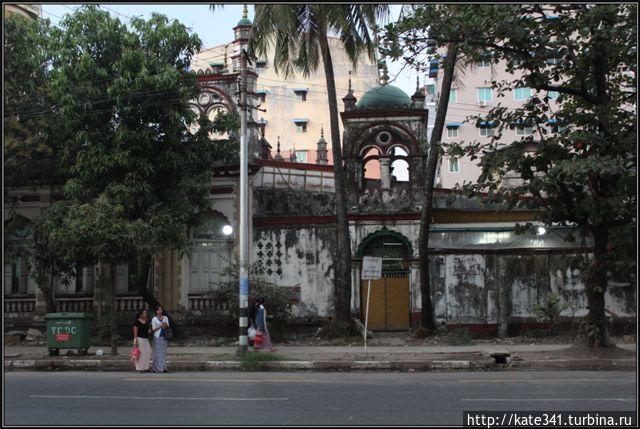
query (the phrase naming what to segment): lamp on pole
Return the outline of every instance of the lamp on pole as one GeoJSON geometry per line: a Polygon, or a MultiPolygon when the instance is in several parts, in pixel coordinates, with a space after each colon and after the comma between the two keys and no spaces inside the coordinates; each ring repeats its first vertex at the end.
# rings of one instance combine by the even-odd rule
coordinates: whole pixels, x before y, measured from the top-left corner
{"type": "Polygon", "coordinates": [[[246,51],[242,48],[241,55],[240,102],[240,198],[239,253],[239,338],[239,346],[237,352],[238,356],[245,356],[248,350],[248,340],[247,336],[248,320],[247,314],[248,310],[249,279],[248,276],[248,225],[248,150],[247,127],[247,66],[246,51]]]}

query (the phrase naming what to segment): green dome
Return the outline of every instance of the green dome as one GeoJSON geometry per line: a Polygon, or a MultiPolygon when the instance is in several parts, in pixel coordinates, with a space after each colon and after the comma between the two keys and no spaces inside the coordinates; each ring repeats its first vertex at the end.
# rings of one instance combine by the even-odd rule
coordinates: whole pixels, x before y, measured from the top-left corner
{"type": "Polygon", "coordinates": [[[238,22],[237,26],[246,25],[252,25],[252,22],[247,18],[243,18],[238,22]]]}
{"type": "Polygon", "coordinates": [[[405,107],[410,107],[412,102],[409,96],[404,91],[397,87],[388,84],[386,85],[380,85],[366,92],[357,104],[357,108],[377,108],[396,107],[400,108],[405,107]]]}

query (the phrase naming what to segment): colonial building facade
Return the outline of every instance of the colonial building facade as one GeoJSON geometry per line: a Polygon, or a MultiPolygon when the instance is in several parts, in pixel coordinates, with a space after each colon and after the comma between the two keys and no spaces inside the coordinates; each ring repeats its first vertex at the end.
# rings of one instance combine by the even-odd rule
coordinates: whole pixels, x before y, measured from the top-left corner
{"type": "MultiPolygon", "coordinates": [[[[418,242],[422,200],[424,165],[429,128],[428,114],[422,90],[410,97],[400,89],[388,84],[386,71],[378,84],[357,98],[348,79],[341,115],[351,242],[352,274],[352,314],[362,319],[367,284],[360,279],[362,257],[370,255],[383,257],[383,279],[371,282],[370,328],[380,331],[405,331],[416,327],[421,309],[418,256],[418,242]]],[[[464,325],[488,333],[512,329],[536,322],[532,305],[545,302],[550,292],[558,292],[569,307],[562,315],[569,318],[586,315],[585,279],[578,259],[583,250],[565,240],[567,229],[551,228],[523,235],[515,235],[515,223],[533,222],[534,212],[504,211],[440,187],[435,196],[430,244],[433,302],[438,323],[450,326],[464,325]]],[[[285,161],[284,156],[273,158],[254,120],[254,125],[249,128],[250,165],[251,262],[263,263],[267,279],[290,291],[294,318],[299,321],[319,320],[333,315],[333,289],[335,246],[335,185],[332,165],[285,161]]],[[[210,197],[212,209],[204,222],[193,231],[191,250],[182,256],[168,249],[156,257],[148,285],[174,318],[193,323],[208,323],[227,310],[225,302],[217,302],[208,294],[225,279],[225,271],[237,252],[237,238],[222,234],[223,225],[239,226],[239,165],[215,165],[210,197]]],[[[82,277],[68,286],[58,285],[56,297],[60,311],[90,311],[100,304],[105,288],[115,286],[117,307],[125,315],[145,306],[128,283],[129,273],[135,266],[119,266],[110,286],[94,282],[96,268],[86,268],[82,277]]],[[[16,324],[41,322],[44,301],[29,273],[28,260],[5,261],[4,320],[16,324]]],[[[202,91],[192,105],[200,114],[211,115],[219,109],[236,111],[238,71],[213,65],[197,72],[202,91]]],[[[606,297],[608,310],[619,319],[635,317],[635,284],[612,278],[606,297]]],[[[59,192],[12,191],[17,201],[12,209],[30,219],[36,219],[50,204],[63,197],[59,192]]],[[[243,18],[234,29],[238,48],[242,48],[248,39],[251,22],[243,18]]],[[[258,73],[248,73],[249,103],[257,104],[258,73]]],[[[326,142],[318,148],[326,151],[326,142]]],[[[238,61],[237,53],[230,60],[238,61]]]]}

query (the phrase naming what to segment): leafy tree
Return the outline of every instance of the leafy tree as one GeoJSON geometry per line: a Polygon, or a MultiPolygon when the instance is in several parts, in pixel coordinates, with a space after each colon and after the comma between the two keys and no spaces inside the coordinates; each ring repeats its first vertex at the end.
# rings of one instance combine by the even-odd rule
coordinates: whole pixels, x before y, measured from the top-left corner
{"type": "Polygon", "coordinates": [[[376,20],[385,18],[388,13],[388,5],[352,5],[298,4],[296,5],[256,5],[249,49],[254,56],[266,56],[271,46],[276,46],[273,61],[275,71],[287,77],[298,71],[307,76],[316,71],[322,62],[326,81],[330,116],[331,142],[334,169],[337,229],[337,252],[335,260],[334,294],[335,298],[335,321],[338,326],[352,327],[350,306],[351,300],[351,243],[349,234],[348,211],[346,196],[345,177],[339,128],[339,117],[333,66],[328,37],[333,34],[339,36],[343,48],[354,67],[364,54],[374,59],[374,46],[369,29],[376,26],[376,20]]]}
{"type": "Polygon", "coordinates": [[[60,33],[55,27],[51,27],[49,20],[30,20],[17,13],[5,17],[4,36],[4,146],[5,190],[9,187],[33,185],[50,186],[61,183],[61,173],[56,156],[60,148],[55,137],[57,122],[53,120],[50,110],[52,101],[50,84],[51,66],[55,59],[55,45],[60,33]]]}
{"type": "MultiPolygon", "coordinates": [[[[201,48],[200,39],[177,21],[170,22],[162,15],[154,14],[150,20],[132,19],[130,29],[95,6],[84,6],[60,23],[63,29],[56,66],[52,73],[52,85],[58,121],[63,124],[61,161],[70,175],[63,188],[67,199],[98,211],[118,206],[120,220],[134,226],[144,227],[146,241],[132,243],[125,233],[110,238],[124,240],[108,257],[108,261],[122,263],[137,259],[141,268],[136,283],[137,290],[149,305],[155,306],[160,304],[146,287],[152,257],[163,247],[184,248],[188,245],[189,228],[199,221],[199,215],[210,205],[207,200],[212,164],[230,145],[210,139],[210,132],[225,132],[234,122],[228,117],[219,117],[213,123],[204,117],[197,119],[188,104],[199,92],[196,76],[188,71],[192,55],[201,48]],[[199,127],[195,134],[189,131],[197,121],[199,127]],[[98,198],[104,198],[109,204],[97,204],[98,198]]],[[[94,247],[86,249],[91,260],[106,257],[94,247]]],[[[71,227],[67,222],[61,231],[71,227]]],[[[86,236],[91,228],[84,228],[86,236]]],[[[122,224],[123,232],[128,229],[122,224]]]]}
{"type": "MultiPolygon", "coordinates": [[[[520,109],[508,109],[498,104],[485,115],[471,117],[478,126],[481,121],[494,121],[496,131],[490,143],[468,142],[452,145],[448,149],[449,155],[479,158],[482,173],[477,183],[466,184],[463,189],[470,196],[486,190],[488,200],[540,212],[540,219],[546,223],[575,226],[578,232],[593,238],[593,257],[590,261],[587,283],[589,332],[597,333],[589,342],[604,346],[610,345],[605,315],[605,295],[609,270],[613,267],[611,256],[629,248],[629,240],[614,240],[614,237],[630,237],[636,230],[637,131],[636,126],[636,6],[631,4],[573,5],[528,4],[524,5],[456,5],[455,13],[449,13],[452,6],[426,5],[396,25],[387,27],[386,41],[389,51],[413,64],[424,64],[437,48],[444,48],[448,43],[455,42],[468,63],[482,59],[504,63],[513,77],[507,82],[491,82],[500,97],[517,87],[530,87],[537,91],[520,109]],[[504,131],[519,125],[533,126],[537,133],[499,149],[497,145],[504,131]],[[521,182],[506,187],[505,175],[510,172],[518,174],[521,182]],[[544,126],[549,119],[566,128],[550,132],[544,126]],[[550,102],[549,90],[559,93],[555,109],[550,102]]],[[[635,265],[635,251],[624,260],[635,265]]]]}

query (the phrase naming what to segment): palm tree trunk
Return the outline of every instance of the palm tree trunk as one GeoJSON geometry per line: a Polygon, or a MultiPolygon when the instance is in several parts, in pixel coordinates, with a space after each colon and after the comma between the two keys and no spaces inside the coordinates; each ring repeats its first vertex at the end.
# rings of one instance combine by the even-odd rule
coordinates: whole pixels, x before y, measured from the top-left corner
{"type": "Polygon", "coordinates": [[[423,195],[423,206],[420,224],[419,245],[419,257],[421,300],[421,311],[420,326],[424,328],[435,329],[435,321],[431,297],[428,250],[432,211],[432,201],[436,170],[440,146],[453,78],[458,49],[457,43],[448,43],[447,48],[447,55],[444,66],[443,82],[433,131],[431,135],[425,175],[425,183],[423,195]]]}
{"type": "Polygon", "coordinates": [[[344,167],[343,163],[339,125],[339,117],[334,74],[328,39],[324,29],[320,34],[319,40],[321,49],[327,88],[330,114],[331,142],[333,158],[335,189],[335,200],[337,231],[337,244],[336,249],[334,287],[335,307],[335,322],[339,325],[349,325],[351,321],[351,251],[346,194],[344,167]]]}

